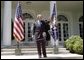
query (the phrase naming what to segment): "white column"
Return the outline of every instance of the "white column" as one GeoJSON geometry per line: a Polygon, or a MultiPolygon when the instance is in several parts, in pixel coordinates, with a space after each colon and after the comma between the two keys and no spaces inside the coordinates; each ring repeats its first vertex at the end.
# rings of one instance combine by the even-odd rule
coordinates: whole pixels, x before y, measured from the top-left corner
{"type": "Polygon", "coordinates": [[[25,42],[28,42],[28,20],[25,20],[25,42]]]}
{"type": "Polygon", "coordinates": [[[11,44],[11,1],[4,1],[4,14],[3,27],[3,45],[8,46],[12,45],[11,44]]]}

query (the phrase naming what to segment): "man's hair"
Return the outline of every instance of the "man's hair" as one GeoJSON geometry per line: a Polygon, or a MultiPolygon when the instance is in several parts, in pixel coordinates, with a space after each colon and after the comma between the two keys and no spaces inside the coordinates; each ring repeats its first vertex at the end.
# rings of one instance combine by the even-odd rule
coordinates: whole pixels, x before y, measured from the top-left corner
{"type": "Polygon", "coordinates": [[[37,18],[42,16],[43,15],[39,14],[38,13],[37,18]]]}

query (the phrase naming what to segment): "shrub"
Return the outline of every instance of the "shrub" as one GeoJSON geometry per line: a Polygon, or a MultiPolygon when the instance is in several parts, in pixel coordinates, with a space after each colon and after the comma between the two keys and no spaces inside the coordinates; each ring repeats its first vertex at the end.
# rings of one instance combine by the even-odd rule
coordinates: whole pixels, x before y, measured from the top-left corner
{"type": "Polygon", "coordinates": [[[65,41],[66,45],[66,49],[68,49],[72,52],[73,52],[73,48],[72,50],[73,46],[73,45],[76,40],[75,41],[75,36],[71,36],[70,38],[65,41]]]}
{"type": "Polygon", "coordinates": [[[68,44],[69,46],[69,41],[70,41],[68,38],[65,42],[65,46],[67,50],[69,49],[68,44]]]}
{"type": "Polygon", "coordinates": [[[73,46],[73,50],[76,52],[74,53],[83,54],[83,40],[79,40],[81,41],[76,41],[73,46]]]}
{"type": "Polygon", "coordinates": [[[70,52],[74,52],[80,54],[84,53],[83,52],[83,40],[79,37],[81,36],[76,35],[74,36],[69,37],[69,39],[68,39],[64,42],[66,49],[70,50],[70,52]]]}

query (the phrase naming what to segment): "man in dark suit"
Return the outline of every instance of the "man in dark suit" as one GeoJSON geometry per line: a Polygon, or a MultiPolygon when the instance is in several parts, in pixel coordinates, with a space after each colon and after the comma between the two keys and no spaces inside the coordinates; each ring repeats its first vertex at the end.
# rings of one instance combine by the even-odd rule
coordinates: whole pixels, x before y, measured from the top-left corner
{"type": "Polygon", "coordinates": [[[50,36],[49,32],[50,28],[49,21],[45,20],[45,25],[47,26],[45,26],[46,38],[46,43],[48,46],[48,44],[50,40],[50,36]]]}
{"type": "Polygon", "coordinates": [[[47,57],[46,54],[46,46],[45,45],[46,41],[44,37],[45,33],[45,23],[42,19],[42,15],[40,14],[38,15],[37,16],[37,20],[34,25],[33,30],[33,35],[35,35],[35,39],[37,44],[37,47],[39,58],[43,57],[42,56],[42,55],[43,52],[43,56],[46,57],[47,57]],[[41,54],[41,47],[42,48],[42,52],[41,54]]]}

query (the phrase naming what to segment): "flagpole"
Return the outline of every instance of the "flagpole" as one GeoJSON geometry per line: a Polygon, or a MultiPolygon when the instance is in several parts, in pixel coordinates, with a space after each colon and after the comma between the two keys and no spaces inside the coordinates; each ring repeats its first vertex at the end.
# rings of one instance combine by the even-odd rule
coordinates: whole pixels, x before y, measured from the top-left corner
{"type": "Polygon", "coordinates": [[[21,55],[21,49],[19,45],[20,45],[18,41],[17,42],[17,48],[15,50],[15,55],[21,55]]]}
{"type": "MultiPolygon", "coordinates": [[[[20,42],[16,37],[17,36],[14,36],[16,40],[17,44],[16,43],[15,55],[21,55],[21,53],[20,42]]],[[[18,2],[18,6],[20,4],[19,0],[18,2]]],[[[16,6],[16,8],[17,8],[17,7],[16,6]]]]}
{"type": "MultiPolygon", "coordinates": [[[[59,41],[58,43],[59,39],[58,41],[58,36],[57,36],[56,45],[56,53],[60,52],[58,51],[58,47],[59,41]]],[[[56,3],[56,27],[57,25],[57,1],[56,3]]],[[[57,29],[57,35],[58,35],[58,27],[57,29]]]]}
{"type": "MultiPolygon", "coordinates": [[[[58,41],[57,43],[58,38],[55,37],[54,49],[54,54],[57,54],[58,52],[58,41]]],[[[55,7],[56,15],[55,18],[56,16],[55,21],[56,23],[55,24],[57,27],[57,9],[56,0],[55,3],[56,6],[55,7]]],[[[56,31],[54,32],[56,33],[56,31]]],[[[56,27],[56,29],[57,29],[57,28],[56,27]]],[[[56,35],[57,34],[55,34],[55,35],[56,35]]]]}
{"type": "MultiPolygon", "coordinates": [[[[54,29],[54,32],[55,34],[54,35],[55,35],[55,38],[51,40],[55,40],[53,42],[54,45],[53,45],[53,53],[56,54],[58,53],[58,46],[57,45],[58,43],[57,43],[58,38],[56,38],[56,30],[55,29],[57,29],[57,28],[54,28],[52,27],[52,24],[55,27],[55,25],[58,25],[56,24],[57,22],[56,20],[57,20],[57,9],[56,9],[56,1],[50,1],[50,17],[51,17],[51,29],[53,28],[54,29]],[[54,18],[52,17],[53,13],[55,17],[54,18]],[[52,18],[53,18],[53,19],[52,18]],[[53,24],[54,24],[54,25],[53,24]]],[[[51,30],[51,31],[53,31],[51,30]]],[[[52,37],[52,36],[51,37],[52,37]]]]}
{"type": "Polygon", "coordinates": [[[17,45],[16,43],[15,55],[21,55],[21,49],[19,45],[21,45],[19,43],[21,42],[14,36],[16,40],[17,45]]]}
{"type": "MultiPolygon", "coordinates": [[[[19,41],[17,41],[17,47],[16,51],[17,49],[16,55],[21,55],[21,50],[19,45],[19,41]]],[[[20,4],[20,1],[18,1],[18,4],[20,4]]]]}

